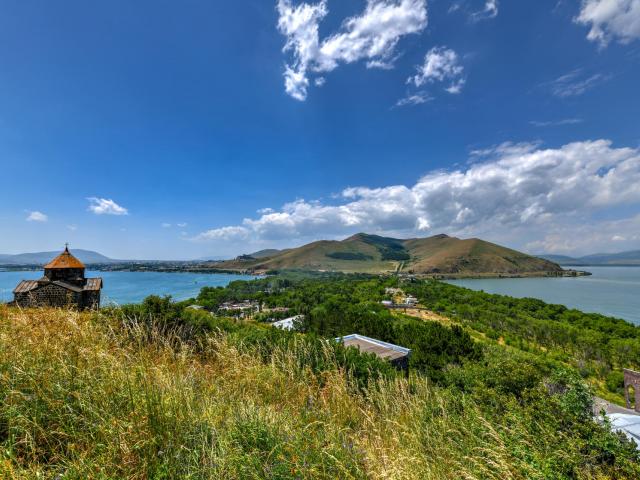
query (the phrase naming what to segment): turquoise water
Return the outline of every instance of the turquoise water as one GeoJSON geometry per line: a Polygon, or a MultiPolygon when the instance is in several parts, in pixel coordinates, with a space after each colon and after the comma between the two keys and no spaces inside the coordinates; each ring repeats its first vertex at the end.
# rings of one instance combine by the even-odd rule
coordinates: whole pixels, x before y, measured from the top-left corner
{"type": "Polygon", "coordinates": [[[591,272],[593,276],[572,278],[539,278],[450,280],[449,283],[477,290],[516,297],[528,297],[537,298],[549,303],[560,304],[587,312],[593,312],[624,319],[640,326],[640,267],[568,267],[591,272]]]}
{"type": "MultiPolygon", "coordinates": [[[[144,298],[150,295],[170,295],[177,300],[182,300],[197,296],[202,287],[209,286],[225,286],[232,281],[252,279],[257,277],[241,275],[216,274],[178,273],[144,272],[103,272],[87,271],[87,277],[102,277],[104,281],[104,287],[102,293],[102,305],[133,303],[141,302],[144,298]]],[[[42,277],[42,271],[0,272],[0,302],[5,302],[13,299],[12,291],[21,279],[29,280],[42,277]]]]}

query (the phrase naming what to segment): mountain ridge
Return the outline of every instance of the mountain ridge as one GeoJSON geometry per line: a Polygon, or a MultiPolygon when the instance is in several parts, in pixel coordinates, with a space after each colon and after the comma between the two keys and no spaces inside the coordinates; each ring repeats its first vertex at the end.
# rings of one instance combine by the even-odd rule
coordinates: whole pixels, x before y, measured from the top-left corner
{"type": "Polygon", "coordinates": [[[599,253],[587,255],[579,257],[574,257],[563,255],[557,255],[549,254],[538,255],[538,257],[552,261],[561,265],[582,266],[640,266],[640,250],[632,250],[615,253],[599,253]]]}
{"type": "MultiPolygon", "coordinates": [[[[61,251],[52,251],[48,252],[39,252],[15,254],[0,254],[0,264],[5,265],[43,265],[49,262],[61,253],[61,251]]],[[[70,249],[71,253],[82,262],[86,264],[109,263],[117,263],[122,261],[109,258],[95,251],[80,249],[70,249]]]]}

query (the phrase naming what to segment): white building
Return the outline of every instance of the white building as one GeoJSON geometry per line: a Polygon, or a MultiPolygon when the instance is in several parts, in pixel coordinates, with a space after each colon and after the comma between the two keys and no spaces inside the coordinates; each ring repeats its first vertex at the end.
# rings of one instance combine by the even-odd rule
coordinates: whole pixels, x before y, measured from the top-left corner
{"type": "Polygon", "coordinates": [[[418,299],[415,297],[408,295],[404,300],[404,304],[413,306],[418,304],[418,299]]]}
{"type": "Polygon", "coordinates": [[[278,328],[285,330],[293,330],[295,327],[295,323],[303,320],[305,315],[297,315],[295,316],[280,320],[272,323],[272,326],[278,328]]]}

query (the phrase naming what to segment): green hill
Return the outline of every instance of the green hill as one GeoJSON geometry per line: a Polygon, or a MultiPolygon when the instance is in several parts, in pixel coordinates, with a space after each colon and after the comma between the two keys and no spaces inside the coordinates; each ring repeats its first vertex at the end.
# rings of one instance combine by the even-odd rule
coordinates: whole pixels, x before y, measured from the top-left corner
{"type": "Polygon", "coordinates": [[[249,254],[249,256],[258,259],[271,257],[279,254],[283,252],[284,252],[284,250],[272,249],[265,249],[249,254]]]}
{"type": "Polygon", "coordinates": [[[238,270],[261,271],[294,269],[318,271],[331,271],[369,273],[403,272],[417,274],[503,274],[507,275],[553,273],[563,271],[557,264],[488,242],[478,239],[460,239],[442,234],[427,238],[398,239],[360,233],[341,241],[318,241],[296,248],[277,252],[270,256],[259,258],[255,256],[245,256],[216,265],[220,268],[238,270]]]}

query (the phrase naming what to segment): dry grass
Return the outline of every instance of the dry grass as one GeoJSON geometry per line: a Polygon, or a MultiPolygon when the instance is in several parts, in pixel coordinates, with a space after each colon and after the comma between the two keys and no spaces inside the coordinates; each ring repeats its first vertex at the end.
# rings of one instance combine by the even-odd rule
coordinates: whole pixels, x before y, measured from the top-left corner
{"type": "MultiPolygon", "coordinates": [[[[327,371],[321,379],[302,368],[285,352],[276,352],[269,363],[241,351],[223,335],[208,335],[189,345],[175,335],[151,331],[136,324],[126,326],[101,316],[56,310],[22,311],[0,307],[0,477],[4,479],[54,478],[58,479],[263,478],[491,479],[548,478],[538,466],[543,464],[545,452],[536,436],[553,432],[531,433],[516,416],[499,426],[487,420],[473,403],[430,386],[425,379],[398,380],[379,385],[366,395],[353,395],[340,371],[327,371]]],[[[561,461],[564,453],[553,452],[561,461]]]]}

